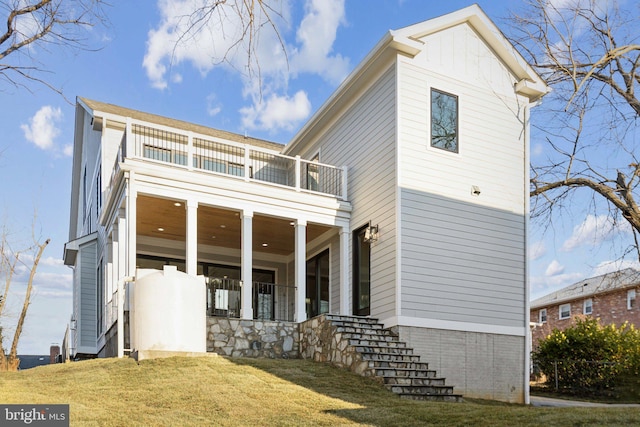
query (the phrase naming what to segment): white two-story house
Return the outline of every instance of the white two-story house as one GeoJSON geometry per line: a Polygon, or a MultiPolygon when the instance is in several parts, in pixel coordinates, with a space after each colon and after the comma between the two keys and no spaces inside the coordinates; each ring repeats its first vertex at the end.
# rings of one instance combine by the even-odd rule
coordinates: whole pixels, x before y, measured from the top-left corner
{"type": "MultiPolygon", "coordinates": [[[[548,87],[476,5],[411,26],[388,32],[286,146],[86,99],[77,99],[69,243],[65,247],[65,264],[74,266],[73,353],[78,357],[121,355],[134,349],[136,330],[149,329],[143,317],[131,322],[127,287],[136,288],[142,272],[164,269],[182,281],[199,277],[204,283],[203,303],[186,309],[212,318],[283,322],[294,325],[324,313],[374,317],[396,333],[465,395],[517,402],[528,401],[528,308],[527,254],[529,111],[546,92],[548,87]]],[[[207,351],[215,351],[217,338],[207,344],[207,351]]],[[[162,318],[171,318],[174,312],[162,310],[162,318]]]]}

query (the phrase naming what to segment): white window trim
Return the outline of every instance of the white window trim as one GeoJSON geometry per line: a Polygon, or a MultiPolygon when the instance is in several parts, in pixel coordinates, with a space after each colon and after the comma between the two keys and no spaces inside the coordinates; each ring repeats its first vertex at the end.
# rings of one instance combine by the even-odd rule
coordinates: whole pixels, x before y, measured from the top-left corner
{"type": "Polygon", "coordinates": [[[591,299],[585,299],[583,303],[583,314],[585,315],[589,315],[593,313],[593,300],[591,299]],[[589,312],[587,312],[587,307],[591,308],[589,312]]]}
{"type": "Polygon", "coordinates": [[[627,291],[627,309],[630,310],[634,309],[637,302],[636,299],[636,291],[635,289],[631,289],[627,291]],[[634,301],[634,306],[632,306],[632,301],[634,301]]]}
{"type": "Polygon", "coordinates": [[[545,308],[546,309],[541,309],[539,312],[539,323],[546,323],[548,319],[547,314],[547,309],[545,308]],[[543,318],[543,312],[544,314],[544,321],[543,318]]]}
{"type": "Polygon", "coordinates": [[[569,319],[571,316],[571,305],[570,303],[568,304],[563,304],[559,306],[559,318],[560,320],[569,319]],[[562,317],[562,312],[563,312],[562,308],[568,306],[569,308],[569,315],[565,317],[562,317]]]}

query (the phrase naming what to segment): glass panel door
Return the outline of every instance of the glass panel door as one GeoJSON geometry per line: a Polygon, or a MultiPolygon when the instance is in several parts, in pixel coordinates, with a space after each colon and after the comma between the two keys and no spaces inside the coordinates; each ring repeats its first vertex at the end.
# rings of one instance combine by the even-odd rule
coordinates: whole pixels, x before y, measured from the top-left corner
{"type": "Polygon", "coordinates": [[[329,250],[326,250],[307,261],[306,274],[307,272],[306,287],[306,309],[307,319],[324,313],[329,312],[329,250]]]}
{"type": "Polygon", "coordinates": [[[370,245],[364,238],[367,225],[353,232],[353,315],[365,316],[370,314],[370,245]]]}

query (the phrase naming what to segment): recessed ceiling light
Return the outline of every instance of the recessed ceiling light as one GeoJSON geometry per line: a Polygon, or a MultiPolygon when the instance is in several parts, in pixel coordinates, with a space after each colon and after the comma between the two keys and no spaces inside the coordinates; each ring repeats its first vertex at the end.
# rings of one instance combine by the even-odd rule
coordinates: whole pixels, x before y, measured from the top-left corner
{"type": "Polygon", "coordinates": [[[295,221],[292,221],[289,223],[291,226],[295,226],[295,221]]]}
{"type": "Polygon", "coordinates": [[[179,207],[183,205],[179,202],[175,202],[174,205],[174,206],[179,207]]]}
{"type": "Polygon", "coordinates": [[[268,245],[268,243],[262,243],[263,248],[264,247],[267,247],[268,245]]]}
{"type": "Polygon", "coordinates": [[[214,235],[210,237],[212,238],[210,239],[216,239],[216,236],[214,235]]]}
{"type": "Polygon", "coordinates": [[[165,230],[163,229],[165,228],[159,227],[158,226],[157,231],[162,232],[165,230]]]}
{"type": "Polygon", "coordinates": [[[225,229],[226,227],[226,225],[222,224],[221,223],[220,228],[225,229]]]}

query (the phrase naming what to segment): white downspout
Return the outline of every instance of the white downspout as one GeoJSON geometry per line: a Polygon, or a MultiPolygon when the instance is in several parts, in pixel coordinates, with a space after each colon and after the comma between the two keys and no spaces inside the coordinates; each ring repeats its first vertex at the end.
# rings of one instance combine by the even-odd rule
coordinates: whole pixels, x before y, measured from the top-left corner
{"type": "Polygon", "coordinates": [[[529,387],[530,379],[530,364],[531,342],[530,315],[530,288],[529,273],[530,269],[528,248],[529,244],[528,240],[530,199],[529,195],[530,191],[530,127],[529,123],[530,119],[530,109],[538,105],[539,101],[533,101],[524,106],[524,143],[525,147],[524,160],[525,173],[524,180],[524,204],[525,210],[524,233],[524,274],[525,282],[524,297],[525,301],[524,308],[524,316],[525,320],[524,327],[525,331],[524,356],[525,360],[524,367],[524,404],[530,404],[530,391],[529,387]]]}

